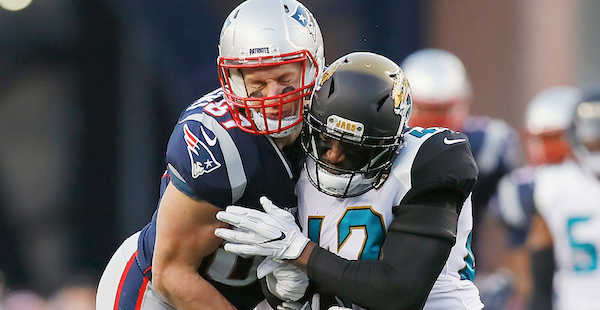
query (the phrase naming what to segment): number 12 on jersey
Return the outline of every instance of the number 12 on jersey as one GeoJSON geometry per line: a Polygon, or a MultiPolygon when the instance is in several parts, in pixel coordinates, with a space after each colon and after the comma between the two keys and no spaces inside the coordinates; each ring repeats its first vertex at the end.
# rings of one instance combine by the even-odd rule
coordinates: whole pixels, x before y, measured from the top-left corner
{"type": "Polygon", "coordinates": [[[320,239],[323,231],[335,229],[335,234],[337,238],[336,245],[339,254],[348,259],[358,259],[375,260],[379,258],[387,230],[382,216],[370,207],[366,206],[347,208],[339,219],[334,227],[323,227],[325,217],[321,216],[315,217],[311,216],[308,220],[308,237],[314,242],[325,248],[331,248],[332,244],[323,244],[328,242],[320,239]]]}

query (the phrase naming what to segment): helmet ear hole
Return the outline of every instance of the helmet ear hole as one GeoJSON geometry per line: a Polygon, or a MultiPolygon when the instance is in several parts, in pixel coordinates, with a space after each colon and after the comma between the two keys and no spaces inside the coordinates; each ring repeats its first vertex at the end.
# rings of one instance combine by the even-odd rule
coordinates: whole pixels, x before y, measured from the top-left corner
{"type": "Polygon", "coordinates": [[[328,97],[331,97],[335,90],[335,79],[331,79],[330,86],[329,90],[328,97]]]}
{"type": "Polygon", "coordinates": [[[382,97],[376,105],[377,109],[377,111],[379,111],[383,105],[388,99],[389,98],[389,94],[387,94],[383,97],[382,97]]]}

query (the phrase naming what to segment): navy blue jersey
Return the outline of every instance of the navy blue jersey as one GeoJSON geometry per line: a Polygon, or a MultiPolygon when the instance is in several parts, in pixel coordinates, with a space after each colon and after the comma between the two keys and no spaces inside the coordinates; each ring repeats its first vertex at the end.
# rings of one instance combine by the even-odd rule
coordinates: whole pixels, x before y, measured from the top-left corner
{"type": "Polygon", "coordinates": [[[504,121],[482,116],[469,116],[466,120],[461,130],[468,138],[471,145],[473,155],[478,166],[479,172],[478,180],[473,191],[473,202],[475,222],[477,223],[482,218],[484,214],[490,199],[495,193],[500,178],[509,172],[523,165],[523,156],[518,133],[504,121]]]}
{"type": "Polygon", "coordinates": [[[530,166],[526,166],[515,170],[501,179],[498,188],[498,192],[496,196],[492,201],[495,210],[496,209],[507,229],[507,242],[509,247],[519,247],[524,245],[533,219],[536,213],[536,209],[534,201],[534,179],[536,167],[530,166]]]}
{"type": "MultiPolygon", "coordinates": [[[[291,165],[270,137],[254,135],[243,131],[237,127],[230,114],[220,88],[196,101],[184,110],[174,128],[167,147],[166,158],[167,171],[163,177],[161,188],[161,196],[169,181],[179,190],[195,200],[206,201],[220,208],[234,204],[262,210],[259,201],[260,196],[267,195],[277,206],[296,206],[296,198],[294,191],[294,178],[291,167],[297,167],[297,163],[291,165]]],[[[254,269],[259,259],[252,258],[231,257],[233,255],[220,249],[212,255],[204,259],[198,272],[210,282],[239,309],[249,309],[263,299],[254,269]]],[[[151,222],[144,227],[140,235],[138,246],[139,255],[137,260],[140,268],[149,279],[151,279],[151,265],[156,233],[156,220],[157,210],[154,214],[151,222]]]]}

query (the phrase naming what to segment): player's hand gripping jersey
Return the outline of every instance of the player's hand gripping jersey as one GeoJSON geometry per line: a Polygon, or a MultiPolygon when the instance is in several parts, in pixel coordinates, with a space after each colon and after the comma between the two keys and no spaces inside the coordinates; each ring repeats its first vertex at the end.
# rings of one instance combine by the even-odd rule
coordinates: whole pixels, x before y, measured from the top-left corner
{"type": "MultiPolygon", "coordinates": [[[[470,250],[472,222],[472,208],[470,194],[477,177],[477,171],[466,136],[443,128],[424,129],[416,126],[405,134],[405,144],[393,165],[391,174],[381,188],[356,197],[341,199],[326,195],[315,188],[303,172],[296,187],[298,196],[304,198],[299,200],[299,217],[305,234],[321,247],[349,260],[374,260],[405,256],[411,253],[395,253],[394,249],[400,247],[394,241],[385,239],[389,232],[394,231],[443,239],[454,244],[447,259],[427,299],[424,309],[482,309],[478,291],[472,281],[474,276],[474,259],[470,250]],[[458,210],[434,206],[412,205],[413,199],[426,193],[434,194],[450,190],[459,194],[458,210]],[[449,225],[442,227],[430,223],[440,223],[439,218],[449,225]]],[[[410,289],[389,291],[389,282],[383,278],[402,277],[406,269],[436,268],[432,266],[423,266],[416,248],[412,258],[414,264],[397,265],[388,260],[387,266],[380,268],[352,268],[351,261],[344,265],[347,269],[340,267],[339,258],[317,248],[319,255],[309,261],[309,277],[325,287],[334,288],[338,295],[351,296],[354,301],[381,299],[388,303],[404,294],[414,294],[410,289]],[[357,278],[361,285],[356,285],[357,278]],[[385,299],[389,295],[396,296],[385,299]]]]}

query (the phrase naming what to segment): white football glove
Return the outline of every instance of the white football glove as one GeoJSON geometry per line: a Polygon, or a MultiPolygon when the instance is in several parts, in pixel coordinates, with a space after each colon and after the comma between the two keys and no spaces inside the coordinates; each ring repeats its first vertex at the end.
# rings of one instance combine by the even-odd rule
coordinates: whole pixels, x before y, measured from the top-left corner
{"type": "MultiPolygon", "coordinates": [[[[296,301],[303,297],[309,285],[309,280],[307,275],[297,267],[289,263],[282,263],[270,273],[266,275],[266,281],[267,287],[271,293],[280,299],[287,302],[296,301]]],[[[268,257],[265,261],[270,260],[268,257]]]]}
{"type": "Polygon", "coordinates": [[[228,206],[225,211],[219,211],[216,216],[218,220],[243,229],[237,230],[226,228],[219,228],[215,230],[215,235],[227,241],[224,246],[224,250],[241,255],[249,255],[266,256],[280,261],[286,259],[295,259],[300,256],[309,241],[307,237],[303,235],[296,223],[294,216],[290,213],[277,207],[267,198],[263,196],[259,200],[263,207],[265,212],[238,206],[228,206]]]}

